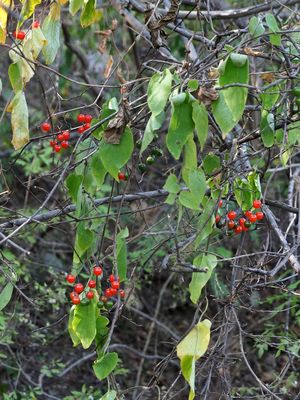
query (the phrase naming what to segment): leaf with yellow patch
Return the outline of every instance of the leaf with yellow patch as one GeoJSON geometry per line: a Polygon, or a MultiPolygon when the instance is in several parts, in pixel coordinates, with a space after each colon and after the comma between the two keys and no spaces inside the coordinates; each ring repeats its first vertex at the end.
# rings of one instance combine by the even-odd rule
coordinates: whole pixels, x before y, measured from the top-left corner
{"type": "Polygon", "coordinates": [[[11,112],[11,122],[13,134],[12,143],[16,151],[21,148],[28,143],[29,139],[28,109],[26,99],[23,91],[18,91],[15,95],[10,104],[7,111],[11,112]]]}
{"type": "Polygon", "coordinates": [[[6,30],[8,14],[8,11],[14,7],[13,2],[10,0],[1,0],[0,3],[0,44],[1,44],[5,43],[6,35],[6,30]]]}

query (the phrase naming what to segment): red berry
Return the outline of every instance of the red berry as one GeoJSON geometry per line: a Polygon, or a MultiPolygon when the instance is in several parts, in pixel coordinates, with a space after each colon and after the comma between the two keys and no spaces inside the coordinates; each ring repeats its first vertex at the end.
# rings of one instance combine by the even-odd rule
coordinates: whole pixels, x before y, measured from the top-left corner
{"type": "Polygon", "coordinates": [[[261,208],[262,203],[261,202],[260,200],[254,200],[253,203],[253,207],[256,209],[261,208]]]}
{"type": "Polygon", "coordinates": [[[24,31],[15,31],[14,33],[13,31],[13,35],[16,39],[23,40],[25,38],[26,34],[24,31]]]}
{"type": "Polygon", "coordinates": [[[73,291],[73,292],[70,293],[70,297],[71,301],[74,297],[78,297],[78,294],[77,293],[73,291]]]}
{"type": "Polygon", "coordinates": [[[116,296],[117,294],[117,289],[113,288],[110,288],[111,292],[111,296],[116,296]]]}
{"type": "Polygon", "coordinates": [[[245,218],[241,218],[239,219],[239,223],[242,227],[246,221],[246,219],[245,218]]]}
{"type": "Polygon", "coordinates": [[[235,232],[238,234],[242,232],[243,231],[243,227],[239,225],[239,227],[238,225],[235,229],[235,232]]]}
{"type": "Polygon", "coordinates": [[[222,198],[219,202],[219,206],[218,204],[219,208],[222,207],[223,203],[222,198]]]}
{"type": "Polygon", "coordinates": [[[216,225],[218,222],[220,222],[221,219],[220,215],[216,215],[215,220],[216,225]]]}
{"type": "Polygon", "coordinates": [[[89,299],[93,299],[94,295],[94,292],[92,291],[88,291],[86,295],[87,298],[89,299]]]}
{"type": "Polygon", "coordinates": [[[115,281],[111,283],[111,288],[115,289],[119,289],[120,285],[121,284],[117,281],[115,281]]]}
{"type": "Polygon", "coordinates": [[[63,134],[58,134],[57,137],[58,141],[63,141],[64,139],[63,134]]]}
{"type": "Polygon", "coordinates": [[[91,288],[96,288],[96,281],[95,280],[91,280],[88,282],[88,286],[91,288]]]}
{"type": "Polygon", "coordinates": [[[258,220],[263,220],[264,216],[264,213],[260,211],[258,212],[256,212],[257,221],[258,220]]]}
{"type": "Polygon", "coordinates": [[[93,271],[96,276],[102,275],[103,271],[101,267],[99,266],[94,266],[94,267],[93,271]]]}
{"type": "Polygon", "coordinates": [[[90,123],[86,123],[83,125],[84,131],[90,129],[91,125],[90,123]]]}
{"type": "Polygon", "coordinates": [[[74,287],[75,292],[79,294],[84,290],[84,287],[82,283],[77,283],[74,287]]]}
{"type": "Polygon", "coordinates": [[[67,282],[71,284],[73,284],[75,282],[76,278],[74,275],[70,274],[69,273],[66,277],[67,282]]]}
{"type": "Polygon", "coordinates": [[[249,228],[244,225],[242,225],[242,230],[245,232],[249,231],[249,228]]]}
{"type": "Polygon", "coordinates": [[[41,124],[41,130],[45,132],[46,132],[50,131],[51,127],[50,123],[46,122],[45,122],[41,124]]]}
{"type": "Polygon", "coordinates": [[[83,114],[79,114],[77,117],[77,121],[81,123],[84,123],[85,121],[85,115],[83,114]]]}
{"type": "Polygon", "coordinates": [[[77,305],[80,304],[80,298],[77,296],[76,296],[71,299],[73,304],[77,305]]]}
{"type": "Polygon", "coordinates": [[[251,214],[249,217],[249,221],[252,223],[256,222],[257,220],[257,215],[255,214],[251,214]]]}
{"type": "Polygon", "coordinates": [[[230,211],[227,215],[228,219],[230,220],[234,220],[235,219],[237,215],[235,211],[230,211]]]}
{"type": "Polygon", "coordinates": [[[125,292],[123,289],[119,291],[120,297],[123,298],[125,297],[125,292]]]}
{"type": "Polygon", "coordinates": [[[61,146],[57,144],[54,146],[54,150],[56,153],[60,152],[61,148],[61,146]]]}
{"type": "Polygon", "coordinates": [[[69,140],[70,138],[70,134],[69,130],[66,130],[62,132],[63,138],[65,140],[69,140]]]}
{"type": "Polygon", "coordinates": [[[61,147],[65,149],[67,149],[69,146],[69,142],[65,140],[64,139],[61,143],[61,147]]]}
{"type": "Polygon", "coordinates": [[[111,274],[109,277],[109,280],[111,283],[115,281],[115,276],[111,274]]]}
{"type": "Polygon", "coordinates": [[[40,26],[40,25],[39,21],[34,21],[32,24],[32,29],[39,28],[40,26]]]}
{"type": "Polygon", "coordinates": [[[245,212],[245,215],[248,219],[251,214],[252,216],[252,212],[249,210],[245,212]]]}
{"type": "Polygon", "coordinates": [[[107,298],[112,297],[112,290],[113,289],[109,288],[105,290],[105,295],[107,298]]]}
{"type": "Polygon", "coordinates": [[[58,143],[54,140],[52,140],[49,142],[51,147],[54,148],[54,146],[58,143]]]}
{"type": "Polygon", "coordinates": [[[92,119],[93,119],[92,115],[88,114],[87,115],[86,113],[84,122],[87,123],[91,123],[92,119]]]}
{"type": "Polygon", "coordinates": [[[118,175],[118,179],[121,181],[125,181],[126,179],[126,174],[123,172],[119,172],[118,175]]]}
{"type": "Polygon", "coordinates": [[[77,131],[78,131],[79,135],[80,134],[84,133],[85,130],[83,126],[80,126],[77,131]]]}
{"type": "Polygon", "coordinates": [[[235,228],[235,222],[232,220],[231,219],[228,223],[228,228],[231,229],[235,228]]]}

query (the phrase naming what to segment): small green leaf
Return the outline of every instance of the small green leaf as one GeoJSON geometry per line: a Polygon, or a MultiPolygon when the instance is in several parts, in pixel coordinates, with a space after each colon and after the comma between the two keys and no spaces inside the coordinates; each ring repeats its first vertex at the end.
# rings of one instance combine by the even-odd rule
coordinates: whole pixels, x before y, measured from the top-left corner
{"type": "Polygon", "coordinates": [[[78,196],[79,190],[83,181],[83,177],[82,175],[78,175],[75,173],[71,173],[67,178],[66,183],[66,187],[67,185],[69,195],[74,203],[77,203],[78,196]]]}
{"type": "Polygon", "coordinates": [[[206,174],[211,175],[221,167],[220,158],[216,155],[212,153],[210,153],[206,155],[203,161],[203,168],[206,174]]]}
{"type": "Polygon", "coordinates": [[[265,109],[262,112],[260,127],[261,133],[261,137],[265,147],[271,147],[274,145],[275,137],[275,127],[274,116],[272,113],[268,113],[265,109]]]}
{"type": "Polygon", "coordinates": [[[179,196],[179,200],[182,205],[186,207],[194,210],[198,210],[203,198],[207,188],[205,176],[204,172],[200,169],[197,169],[190,172],[187,184],[190,191],[188,192],[181,192],[179,196]]]}
{"type": "Polygon", "coordinates": [[[194,79],[192,79],[188,81],[188,88],[193,91],[196,91],[198,89],[199,85],[199,84],[198,80],[194,79]]]}
{"type": "Polygon", "coordinates": [[[100,400],[115,400],[117,393],[115,390],[111,390],[108,392],[103,396],[102,396],[100,400]]]}
{"type": "Polygon", "coordinates": [[[269,13],[265,16],[266,22],[271,32],[273,32],[273,34],[270,34],[270,40],[271,44],[278,46],[282,45],[281,44],[281,35],[275,32],[281,31],[277,23],[277,21],[273,14],[269,13]]]}
{"type": "Polygon", "coordinates": [[[177,182],[177,178],[175,174],[170,174],[168,177],[166,182],[164,186],[162,187],[170,193],[174,193],[175,194],[179,192],[180,190],[180,186],[177,182]]]}
{"type": "Polygon", "coordinates": [[[77,226],[76,236],[75,245],[75,250],[76,250],[75,254],[77,253],[79,257],[83,255],[92,245],[94,241],[94,233],[88,229],[86,229],[83,222],[80,222],[77,226]]]}
{"type": "Polygon", "coordinates": [[[182,176],[188,187],[189,184],[189,176],[190,172],[196,170],[197,168],[197,150],[196,145],[192,136],[190,136],[186,143],[184,147],[184,160],[182,170],[182,176]]]}
{"type": "Polygon", "coordinates": [[[208,272],[193,272],[191,281],[189,287],[190,297],[192,302],[196,304],[200,298],[201,292],[204,287],[209,280],[211,276],[213,270],[217,264],[217,259],[215,255],[209,254],[206,255],[202,254],[194,258],[193,265],[202,269],[206,268],[208,272]]]}
{"type": "Polygon", "coordinates": [[[250,19],[248,30],[249,29],[250,34],[255,38],[262,35],[265,31],[265,30],[262,23],[260,19],[254,16],[250,19]]]}
{"type": "Polygon", "coordinates": [[[13,286],[11,282],[8,282],[3,289],[0,294],[0,311],[4,309],[10,301],[13,291],[13,286]]]}
{"type": "Polygon", "coordinates": [[[42,31],[48,43],[43,47],[43,53],[45,60],[46,65],[52,64],[56,57],[58,49],[60,48],[60,29],[61,25],[60,18],[60,5],[57,3],[52,3],[49,15],[45,19],[42,26],[42,31]]]}
{"type": "Polygon", "coordinates": [[[105,355],[101,358],[95,361],[93,368],[95,374],[98,379],[101,380],[105,379],[115,368],[118,362],[118,354],[114,352],[115,353],[109,353],[105,355]]]}
{"type": "Polygon", "coordinates": [[[179,159],[183,147],[188,140],[193,134],[194,128],[194,124],[192,116],[193,109],[190,95],[186,93],[181,93],[171,99],[172,105],[172,113],[168,132],[166,140],[167,145],[168,149],[172,155],[175,159],[179,159]]]}
{"type": "Polygon", "coordinates": [[[97,4],[95,0],[86,0],[88,1],[84,1],[84,7],[81,14],[80,18],[80,22],[82,27],[85,28],[98,21],[102,18],[102,14],[101,10],[96,10],[96,6],[97,4]]]}
{"type": "Polygon", "coordinates": [[[21,69],[21,65],[20,61],[16,63],[10,65],[8,69],[8,73],[11,85],[15,93],[22,90],[23,88],[22,74],[21,69]]]}
{"type": "Polygon", "coordinates": [[[208,133],[208,114],[204,105],[200,104],[197,102],[193,102],[192,106],[193,108],[193,113],[192,115],[199,141],[202,150],[204,146],[207,139],[208,133]]]}
{"type": "Polygon", "coordinates": [[[72,16],[73,16],[80,10],[84,3],[84,0],[70,0],[69,5],[69,11],[72,16]]]}
{"type": "Polygon", "coordinates": [[[29,18],[30,18],[33,13],[34,13],[35,7],[41,3],[41,0],[24,0],[21,12],[21,18],[22,22],[23,22],[29,18]]]}
{"type": "Polygon", "coordinates": [[[260,96],[261,101],[264,109],[269,110],[274,106],[280,95],[280,90],[278,86],[272,86],[263,92],[260,96]]]}
{"type": "Polygon", "coordinates": [[[126,280],[127,268],[127,252],[126,239],[129,235],[129,232],[127,226],[126,228],[120,231],[117,235],[116,242],[117,262],[118,274],[121,282],[125,280],[126,280]]]}
{"type": "Polygon", "coordinates": [[[69,316],[68,325],[68,331],[70,336],[73,343],[74,348],[75,347],[81,343],[81,341],[79,337],[77,336],[75,331],[72,326],[73,321],[74,317],[75,306],[74,305],[71,309],[69,316]]]}
{"type": "Polygon", "coordinates": [[[212,109],[213,115],[216,121],[222,132],[224,137],[228,134],[237,123],[234,118],[230,109],[225,101],[224,90],[220,91],[219,92],[219,96],[217,100],[212,102],[212,109]]]}
{"type": "Polygon", "coordinates": [[[100,157],[99,152],[98,152],[94,154],[91,159],[91,171],[95,181],[97,189],[98,188],[99,189],[103,185],[105,177],[107,173],[106,169],[105,169],[100,157]]]}
{"type": "Polygon", "coordinates": [[[118,173],[121,168],[127,163],[131,156],[133,151],[134,146],[133,139],[132,131],[127,127],[124,132],[122,136],[119,144],[110,144],[103,141],[101,143],[99,153],[101,160],[105,168],[110,175],[118,181],[118,173]]]}
{"type": "Polygon", "coordinates": [[[214,210],[215,204],[210,197],[205,196],[202,202],[202,204],[204,208],[202,213],[198,221],[198,231],[199,233],[195,241],[195,249],[197,249],[200,244],[210,235],[213,229],[214,223],[215,222],[214,217],[214,210]]]}
{"type": "Polygon", "coordinates": [[[73,320],[72,323],[72,328],[75,334],[80,340],[83,347],[85,349],[89,348],[93,341],[96,335],[96,320],[97,310],[96,297],[87,304],[83,304],[81,303],[75,307],[73,320]]]}

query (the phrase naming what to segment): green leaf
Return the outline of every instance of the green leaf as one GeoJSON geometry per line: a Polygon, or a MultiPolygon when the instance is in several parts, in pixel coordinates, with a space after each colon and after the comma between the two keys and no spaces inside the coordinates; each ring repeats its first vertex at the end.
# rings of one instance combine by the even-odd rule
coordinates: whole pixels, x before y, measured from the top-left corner
{"type": "Polygon", "coordinates": [[[208,114],[206,110],[205,106],[197,102],[193,102],[192,104],[193,110],[192,116],[194,121],[197,134],[201,149],[203,149],[204,146],[207,139],[208,133],[208,114]]]}
{"type": "Polygon", "coordinates": [[[103,185],[105,177],[107,173],[106,169],[105,169],[103,164],[101,160],[99,152],[98,152],[94,154],[91,159],[91,171],[95,181],[97,189],[98,188],[99,189],[103,185]]]}
{"type": "Polygon", "coordinates": [[[262,23],[260,19],[254,16],[250,19],[249,23],[249,27],[248,28],[251,35],[252,36],[255,38],[262,35],[265,31],[265,30],[262,23]]]}
{"type": "Polygon", "coordinates": [[[279,97],[280,93],[280,88],[277,86],[272,86],[266,90],[260,95],[260,99],[262,103],[263,108],[267,110],[270,110],[275,104],[279,97]]]}
{"type": "Polygon", "coordinates": [[[209,280],[211,276],[213,270],[217,264],[217,259],[215,255],[209,254],[206,255],[202,254],[194,258],[193,265],[201,269],[206,268],[208,272],[194,272],[192,275],[192,279],[189,286],[190,297],[192,302],[196,304],[200,298],[201,292],[203,288],[209,280]]]}
{"type": "Polygon", "coordinates": [[[175,159],[179,159],[183,147],[188,140],[193,134],[194,128],[194,124],[192,116],[193,111],[191,99],[189,94],[182,93],[171,98],[172,106],[172,113],[168,132],[166,142],[168,149],[172,155],[175,159]]]}
{"type": "Polygon", "coordinates": [[[261,190],[259,174],[255,172],[251,172],[247,177],[240,178],[240,177],[235,178],[233,186],[235,197],[238,204],[241,208],[244,211],[248,210],[252,208],[253,200],[257,199],[262,197],[261,190]]]}
{"type": "Polygon", "coordinates": [[[127,266],[127,252],[126,239],[129,235],[129,232],[127,226],[126,228],[122,230],[117,234],[116,241],[116,252],[118,273],[121,282],[125,280],[126,280],[127,266]]]}
{"type": "Polygon", "coordinates": [[[94,0],[87,0],[87,2],[84,1],[84,7],[81,14],[80,18],[80,22],[82,27],[85,28],[98,21],[102,18],[102,14],[101,10],[96,10],[96,1],[94,0]]]}
{"type": "Polygon", "coordinates": [[[266,110],[262,110],[260,127],[261,135],[262,140],[265,147],[271,147],[274,145],[275,137],[275,127],[274,116],[272,113],[268,113],[266,110]]]}
{"type": "Polygon", "coordinates": [[[180,366],[184,377],[189,384],[190,388],[189,400],[193,400],[195,396],[195,363],[198,359],[204,355],[207,350],[209,344],[210,338],[210,333],[211,323],[207,318],[201,322],[199,321],[185,337],[181,340],[177,346],[177,355],[180,360],[180,366]]]}
{"type": "Polygon", "coordinates": [[[21,148],[28,143],[29,139],[29,130],[28,113],[28,109],[26,100],[25,95],[23,91],[18,91],[15,95],[10,104],[7,110],[11,112],[11,122],[13,134],[12,141],[13,145],[16,151],[21,148]]]}
{"type": "Polygon", "coordinates": [[[76,254],[80,257],[91,247],[94,241],[94,233],[88,229],[86,229],[83,222],[80,222],[77,226],[76,236],[75,245],[75,254],[76,254]]]}
{"type": "Polygon", "coordinates": [[[170,193],[174,193],[175,194],[179,192],[180,190],[180,186],[177,182],[177,178],[175,174],[170,174],[168,177],[166,182],[164,186],[162,187],[170,193]]]}
{"type": "Polygon", "coordinates": [[[100,400],[115,400],[117,393],[115,390],[111,390],[109,391],[103,396],[102,396],[100,400]]]}
{"type": "Polygon", "coordinates": [[[189,176],[190,172],[195,170],[197,167],[197,150],[196,145],[192,136],[190,136],[187,142],[184,147],[184,160],[182,170],[182,176],[188,187],[189,183],[189,176]]]}
{"type": "Polygon", "coordinates": [[[13,286],[11,282],[8,282],[3,289],[0,294],[0,311],[1,311],[6,307],[10,300],[12,296],[13,290],[13,286]]]}
{"type": "Polygon", "coordinates": [[[127,127],[124,132],[122,136],[119,144],[109,144],[104,142],[101,142],[99,153],[102,162],[105,168],[110,175],[118,181],[118,173],[121,168],[127,163],[131,156],[133,151],[134,146],[133,139],[132,131],[127,127]]]}
{"type": "Polygon", "coordinates": [[[181,192],[179,196],[179,200],[182,205],[186,207],[191,209],[198,210],[203,198],[207,188],[205,176],[204,172],[200,169],[195,169],[189,173],[187,184],[190,191],[188,192],[181,192]]]}
{"type": "Polygon", "coordinates": [[[76,173],[72,173],[67,177],[66,182],[66,187],[67,185],[69,195],[74,203],[77,203],[78,195],[81,185],[83,181],[83,176],[81,175],[77,175],[76,173]]]}
{"type": "Polygon", "coordinates": [[[273,32],[273,34],[270,34],[270,40],[271,44],[278,46],[282,45],[281,44],[281,35],[277,33],[276,32],[280,31],[280,27],[278,26],[277,21],[273,14],[269,13],[265,16],[266,22],[271,32],[273,32]]]}
{"type": "Polygon", "coordinates": [[[118,362],[118,354],[114,352],[115,353],[109,353],[104,356],[101,358],[95,361],[93,368],[95,374],[98,379],[101,380],[105,379],[115,368],[118,362]]]}
{"type": "Polygon", "coordinates": [[[60,47],[60,29],[61,25],[60,20],[60,5],[56,3],[52,3],[49,15],[45,19],[42,26],[42,30],[47,41],[47,44],[43,48],[43,54],[45,59],[45,63],[49,65],[56,59],[57,52],[60,47]]]}
{"type": "Polygon", "coordinates": [[[232,113],[227,104],[225,100],[224,91],[223,89],[223,91],[219,91],[219,96],[217,100],[212,102],[212,109],[213,115],[224,136],[229,133],[232,129],[237,123],[234,119],[232,113]]]}
{"type": "Polygon", "coordinates": [[[188,81],[188,87],[190,90],[195,91],[198,89],[199,85],[199,83],[197,79],[192,79],[188,81]]]}
{"type": "Polygon", "coordinates": [[[96,317],[98,310],[96,302],[97,302],[96,297],[86,304],[81,303],[75,307],[74,311],[74,315],[72,323],[72,328],[75,334],[80,340],[83,347],[85,349],[89,348],[93,341],[96,335],[96,317]]]}
{"type": "Polygon", "coordinates": [[[195,241],[195,249],[211,234],[215,222],[214,215],[214,210],[215,204],[210,197],[204,197],[203,201],[202,202],[204,208],[202,213],[198,221],[198,229],[199,233],[195,241]]]}
{"type": "Polygon", "coordinates": [[[210,153],[206,155],[203,161],[203,168],[206,174],[211,175],[221,167],[220,158],[216,155],[212,153],[210,153]]]}
{"type": "Polygon", "coordinates": [[[15,93],[19,91],[22,91],[23,87],[22,74],[21,69],[21,65],[20,61],[16,63],[10,65],[8,69],[8,73],[11,85],[15,93]]]}
{"type": "Polygon", "coordinates": [[[69,11],[72,16],[73,16],[80,10],[84,3],[84,0],[70,0],[69,5],[69,11]]]}
{"type": "Polygon", "coordinates": [[[140,152],[142,154],[144,151],[154,139],[155,131],[159,129],[162,125],[163,122],[165,118],[165,114],[163,110],[160,114],[156,115],[152,114],[150,118],[147,123],[143,137],[142,142],[142,144],[140,152]]]}
{"type": "Polygon", "coordinates": [[[74,318],[75,306],[73,306],[70,311],[68,323],[68,331],[71,339],[73,343],[74,348],[75,347],[81,343],[81,341],[79,337],[77,336],[75,331],[72,326],[73,320],[74,318]]]}
{"type": "MultiPolygon", "coordinates": [[[[41,3],[41,0],[25,0],[22,7],[21,14],[21,18],[22,22],[23,22],[29,18],[30,18],[33,13],[34,13],[35,7],[41,3]]],[[[21,22],[20,26],[22,24],[21,22]]]]}

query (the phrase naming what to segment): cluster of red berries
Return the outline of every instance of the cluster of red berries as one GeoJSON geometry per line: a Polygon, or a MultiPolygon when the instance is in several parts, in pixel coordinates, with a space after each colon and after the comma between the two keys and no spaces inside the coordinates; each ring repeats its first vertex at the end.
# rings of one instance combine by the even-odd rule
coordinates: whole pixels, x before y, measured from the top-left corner
{"type": "MultiPolygon", "coordinates": [[[[246,211],[243,216],[239,215],[237,211],[231,210],[226,215],[222,216],[218,213],[215,218],[216,226],[221,229],[227,225],[229,232],[234,232],[237,234],[248,231],[251,226],[256,222],[264,219],[264,214],[262,211],[258,211],[254,212],[250,210],[246,211]]],[[[260,209],[262,204],[260,200],[254,200],[252,205],[255,210],[260,209]]],[[[219,205],[219,210],[223,204],[222,200],[220,200],[219,205]]]]}
{"type": "MultiPolygon", "coordinates": [[[[64,130],[56,135],[56,137],[54,140],[50,140],[50,146],[53,148],[54,152],[59,153],[62,149],[66,149],[69,147],[70,131],[68,130],[64,130]]],[[[79,134],[81,134],[85,131],[91,127],[91,122],[93,118],[90,114],[79,114],[77,117],[77,121],[84,124],[80,126],[77,130],[79,134]]],[[[40,127],[42,131],[46,133],[51,131],[51,124],[48,122],[43,122],[40,127]]]]}
{"type": "MultiPolygon", "coordinates": [[[[24,31],[14,31],[13,33],[13,37],[19,40],[24,40],[24,39],[26,36],[26,32],[24,31]]],[[[36,29],[40,27],[40,25],[39,21],[34,21],[32,24],[32,29],[36,29]]]]}
{"type": "Polygon", "coordinates": [[[88,114],[79,114],[77,117],[77,121],[82,124],[77,130],[77,131],[79,134],[83,134],[86,130],[90,129],[91,125],[91,122],[93,118],[92,115],[88,114]]]}
{"type": "MultiPolygon", "coordinates": [[[[76,283],[73,288],[73,290],[70,295],[70,298],[73,304],[77,305],[81,303],[83,296],[78,296],[85,291],[85,295],[86,299],[91,300],[95,297],[95,293],[92,289],[96,289],[97,283],[95,279],[90,279],[87,284],[86,289],[82,283],[76,283]]],[[[119,294],[122,299],[125,297],[125,291],[122,289],[120,289],[120,279],[116,279],[114,275],[109,276],[110,287],[105,290],[105,295],[100,298],[102,304],[107,302],[109,298],[116,296],[119,294]]],[[[94,266],[93,270],[93,274],[101,279],[103,275],[103,270],[101,266],[94,266]]],[[[66,277],[67,282],[71,284],[75,284],[76,277],[69,273],[66,277]]]]}

